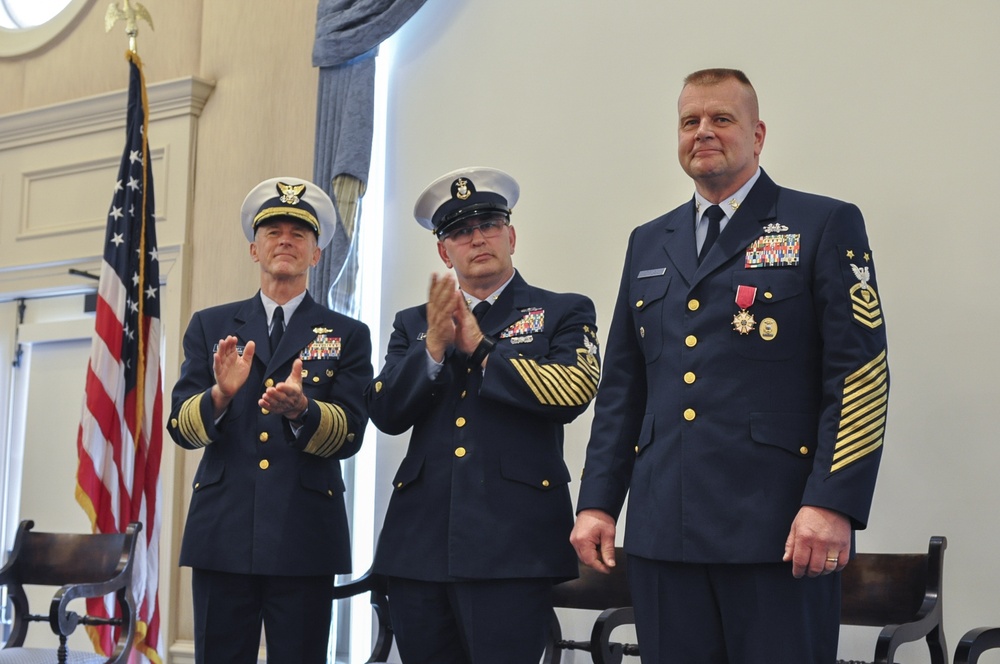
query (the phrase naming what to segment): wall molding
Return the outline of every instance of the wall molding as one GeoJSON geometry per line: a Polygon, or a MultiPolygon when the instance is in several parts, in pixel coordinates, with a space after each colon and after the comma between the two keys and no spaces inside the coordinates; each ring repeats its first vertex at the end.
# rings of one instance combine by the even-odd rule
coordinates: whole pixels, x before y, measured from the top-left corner
{"type": "MultiPolygon", "coordinates": [[[[103,256],[82,256],[76,259],[48,263],[6,268],[0,268],[0,302],[25,298],[33,298],[80,293],[93,293],[97,291],[98,281],[81,275],[71,273],[70,269],[99,276],[103,260],[103,256]]],[[[180,260],[181,246],[158,244],[158,256],[161,286],[166,285],[174,267],[180,260]]]]}
{"type": "MultiPolygon", "coordinates": [[[[128,89],[48,106],[36,108],[0,116],[0,151],[90,133],[125,127],[128,89]]],[[[200,116],[216,82],[190,76],[174,80],[146,85],[150,122],[185,115],[200,116]]]]}

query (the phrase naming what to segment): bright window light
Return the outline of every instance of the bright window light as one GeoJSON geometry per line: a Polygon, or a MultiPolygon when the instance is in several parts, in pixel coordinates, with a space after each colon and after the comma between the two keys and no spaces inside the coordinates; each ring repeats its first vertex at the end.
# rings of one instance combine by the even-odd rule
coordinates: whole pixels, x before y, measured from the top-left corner
{"type": "Polygon", "coordinates": [[[0,58],[11,57],[21,57],[52,43],[62,36],[69,34],[74,24],[74,19],[85,9],[92,4],[94,0],[0,0],[0,58]]]}
{"type": "Polygon", "coordinates": [[[69,5],[72,0],[0,0],[0,25],[9,29],[24,29],[39,26],[53,19],[69,5]]]}

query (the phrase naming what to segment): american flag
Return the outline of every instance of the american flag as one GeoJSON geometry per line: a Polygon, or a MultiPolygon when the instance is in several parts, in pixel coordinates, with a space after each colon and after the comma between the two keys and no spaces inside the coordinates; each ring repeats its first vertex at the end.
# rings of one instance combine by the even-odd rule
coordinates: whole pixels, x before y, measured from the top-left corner
{"type": "MultiPolygon", "coordinates": [[[[161,333],[158,262],[154,213],[153,180],[146,132],[148,112],[144,80],[138,55],[129,51],[130,75],[126,127],[127,139],[108,216],[97,302],[95,330],[87,373],[85,400],[78,433],[77,501],[89,515],[94,532],[119,533],[132,521],[143,522],[134,571],[135,598],[138,611],[135,645],[140,661],[160,663],[160,621],[158,599],[160,513],[160,468],[162,440],[161,333]]],[[[113,650],[114,638],[108,627],[88,630],[96,648],[109,656],[113,650]]],[[[114,615],[112,598],[89,601],[88,610],[93,615],[114,615]]]]}

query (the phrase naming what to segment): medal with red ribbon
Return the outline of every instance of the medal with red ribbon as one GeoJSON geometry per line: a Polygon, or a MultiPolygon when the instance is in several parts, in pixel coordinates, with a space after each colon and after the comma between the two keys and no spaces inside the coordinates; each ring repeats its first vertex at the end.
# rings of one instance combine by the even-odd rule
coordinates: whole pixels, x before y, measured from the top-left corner
{"type": "Polygon", "coordinates": [[[733,318],[733,329],[743,335],[749,334],[755,327],[755,321],[753,315],[746,310],[752,306],[755,300],[757,288],[752,286],[744,285],[739,285],[737,289],[735,301],[740,310],[733,318]]]}
{"type": "Polygon", "coordinates": [[[755,287],[744,285],[738,285],[735,301],[737,305],[740,309],[745,311],[751,306],[752,306],[755,300],[757,288],[755,287]]]}

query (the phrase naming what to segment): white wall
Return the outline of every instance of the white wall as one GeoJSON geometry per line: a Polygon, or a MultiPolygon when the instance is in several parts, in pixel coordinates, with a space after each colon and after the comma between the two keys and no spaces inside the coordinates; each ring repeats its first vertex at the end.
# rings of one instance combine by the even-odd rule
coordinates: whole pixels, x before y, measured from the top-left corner
{"type": "MultiPolygon", "coordinates": [[[[858,536],[861,550],[923,551],[931,534],[947,535],[945,617],[950,650],[969,627],[1000,623],[1000,576],[993,571],[1000,538],[992,524],[1000,501],[992,480],[1000,461],[991,409],[1000,403],[998,351],[991,342],[1000,326],[992,269],[1000,234],[993,212],[993,188],[999,177],[1000,126],[997,122],[1000,3],[990,0],[945,3],[922,0],[869,0],[678,3],[655,0],[600,2],[593,0],[429,0],[397,37],[396,63],[390,83],[387,190],[382,321],[384,347],[394,311],[423,300],[429,272],[443,269],[428,233],[417,226],[410,214],[417,195],[432,178],[462,165],[483,164],[507,169],[520,181],[523,196],[513,215],[519,238],[515,263],[529,281],[549,288],[587,293],[597,304],[602,341],[606,334],[628,232],[635,226],[690,198],[693,187],[676,163],[676,99],[684,74],[713,65],[744,69],[756,86],[768,132],[761,164],[779,184],[854,201],[866,214],[888,327],[892,384],[889,427],[870,528],[858,536]]],[[[383,502],[406,439],[379,436],[379,485],[383,502]]],[[[589,412],[569,429],[567,456],[573,475],[578,476],[590,422],[589,412]]],[[[843,655],[870,656],[873,636],[846,635],[843,655]]],[[[926,661],[924,652],[906,649],[906,661],[926,661]]]]}

